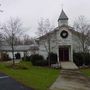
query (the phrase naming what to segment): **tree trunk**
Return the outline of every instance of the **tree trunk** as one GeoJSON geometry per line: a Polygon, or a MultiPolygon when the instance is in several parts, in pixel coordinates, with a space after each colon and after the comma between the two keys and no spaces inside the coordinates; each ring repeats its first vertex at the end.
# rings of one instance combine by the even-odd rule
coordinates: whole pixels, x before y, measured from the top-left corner
{"type": "Polygon", "coordinates": [[[50,53],[48,53],[48,66],[50,67],[51,66],[50,61],[50,53]]]}
{"type": "Polygon", "coordinates": [[[83,66],[85,66],[85,46],[83,42],[83,55],[82,53],[83,61],[83,66]]]}
{"type": "Polygon", "coordinates": [[[12,47],[12,52],[13,60],[12,58],[13,62],[13,65],[15,65],[14,54],[14,34],[12,32],[13,37],[12,35],[12,45],[11,43],[12,47]]]}
{"type": "Polygon", "coordinates": [[[12,53],[13,59],[12,57],[13,63],[13,65],[15,65],[14,54],[14,48],[12,44],[12,53]]]}
{"type": "Polygon", "coordinates": [[[48,55],[49,55],[48,59],[48,63],[49,67],[51,66],[50,57],[50,51],[51,53],[50,46],[50,38],[48,38],[48,50],[49,48],[48,52],[49,50],[48,55]]]}

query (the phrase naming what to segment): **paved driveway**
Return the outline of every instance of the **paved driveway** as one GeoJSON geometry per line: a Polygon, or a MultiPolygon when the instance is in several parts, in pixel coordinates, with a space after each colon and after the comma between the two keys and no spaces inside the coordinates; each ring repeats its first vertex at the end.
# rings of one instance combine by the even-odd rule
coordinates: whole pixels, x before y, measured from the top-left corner
{"type": "Polygon", "coordinates": [[[21,84],[13,79],[9,77],[2,73],[0,73],[0,90],[33,90],[31,89],[26,87],[21,84]]]}

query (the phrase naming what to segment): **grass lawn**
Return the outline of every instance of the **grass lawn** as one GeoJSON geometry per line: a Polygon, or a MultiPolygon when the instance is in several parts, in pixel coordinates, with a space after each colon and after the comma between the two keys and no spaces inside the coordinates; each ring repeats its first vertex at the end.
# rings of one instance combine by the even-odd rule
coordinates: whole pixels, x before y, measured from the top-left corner
{"type": "Polygon", "coordinates": [[[48,90],[48,89],[56,79],[60,73],[60,70],[53,69],[44,67],[38,67],[32,66],[30,62],[23,62],[19,63],[20,66],[24,66],[28,68],[29,69],[13,69],[9,67],[6,66],[8,65],[1,63],[0,64],[0,72],[2,72],[10,76],[23,84],[30,87],[34,88],[36,90],[48,90]]]}
{"type": "Polygon", "coordinates": [[[86,69],[81,69],[80,71],[85,75],[90,77],[90,68],[86,69]]]}

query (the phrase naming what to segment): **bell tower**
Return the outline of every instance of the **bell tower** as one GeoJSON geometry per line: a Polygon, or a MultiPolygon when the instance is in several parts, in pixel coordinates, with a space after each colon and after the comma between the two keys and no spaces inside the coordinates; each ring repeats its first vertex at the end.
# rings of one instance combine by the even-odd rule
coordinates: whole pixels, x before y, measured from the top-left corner
{"type": "Polygon", "coordinates": [[[63,25],[68,25],[68,17],[67,16],[63,10],[63,8],[61,12],[61,13],[58,19],[58,25],[59,27],[63,25]]]}

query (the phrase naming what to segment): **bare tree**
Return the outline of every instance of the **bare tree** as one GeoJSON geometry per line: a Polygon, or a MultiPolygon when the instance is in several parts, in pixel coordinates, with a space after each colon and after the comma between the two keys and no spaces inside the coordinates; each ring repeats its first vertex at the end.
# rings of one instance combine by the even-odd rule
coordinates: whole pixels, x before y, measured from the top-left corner
{"type": "Polygon", "coordinates": [[[0,33],[0,46],[2,46],[4,41],[4,38],[2,33],[0,33]]]}
{"type": "MultiPolygon", "coordinates": [[[[49,19],[44,19],[46,20],[42,19],[41,20],[38,24],[38,28],[37,35],[40,37],[38,38],[43,40],[41,40],[43,43],[44,48],[45,46],[46,51],[48,54],[49,55],[51,51],[51,32],[54,28],[54,26],[50,24],[50,23],[49,19]]],[[[50,58],[49,56],[48,63],[50,67],[50,58]]]]}
{"type": "Polygon", "coordinates": [[[79,39],[77,40],[79,40],[80,48],[81,48],[83,53],[82,52],[83,62],[83,66],[85,63],[85,53],[89,52],[88,51],[88,42],[90,39],[90,25],[84,16],[80,16],[74,23],[74,27],[76,31],[77,30],[78,31],[77,35],[79,39]]]}
{"type": "Polygon", "coordinates": [[[3,25],[4,37],[6,41],[8,44],[9,45],[11,46],[12,50],[13,62],[13,66],[15,64],[14,55],[14,45],[16,45],[16,41],[15,43],[16,39],[16,38],[20,37],[23,33],[22,23],[21,23],[20,19],[16,18],[17,19],[13,18],[10,18],[10,19],[7,23],[3,25]]]}
{"type": "Polygon", "coordinates": [[[16,37],[15,40],[15,45],[23,45],[23,42],[21,37],[16,37]]]}
{"type": "Polygon", "coordinates": [[[86,52],[87,50],[87,48],[88,44],[87,46],[88,42],[90,33],[90,25],[84,16],[80,16],[74,23],[74,27],[76,31],[77,30],[78,31],[77,36],[79,37],[79,41],[82,47],[82,52],[86,52]]]}
{"type": "MultiPolygon", "coordinates": [[[[14,41],[15,45],[23,45],[23,41],[21,37],[14,37],[14,41]]],[[[5,41],[7,41],[10,46],[10,43],[11,37],[7,37],[7,39],[5,36],[5,41]]]]}
{"type": "Polygon", "coordinates": [[[32,39],[29,35],[25,35],[24,34],[23,39],[22,41],[24,45],[29,45],[34,44],[33,37],[32,39]]]}
{"type": "MultiPolygon", "coordinates": [[[[2,32],[0,31],[0,47],[2,45],[4,40],[2,32]]],[[[3,13],[3,10],[0,9],[0,13],[3,13]]],[[[2,6],[1,2],[0,4],[0,8],[2,6]]],[[[3,30],[2,29],[1,24],[0,26],[1,27],[0,30],[3,30]]]]}

